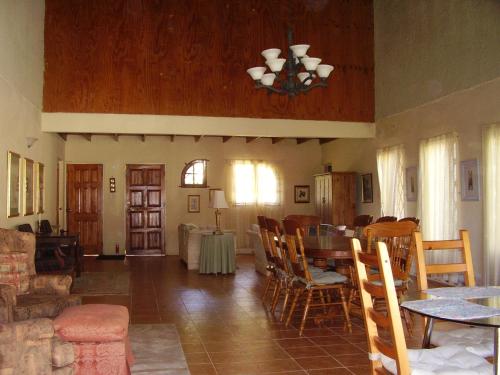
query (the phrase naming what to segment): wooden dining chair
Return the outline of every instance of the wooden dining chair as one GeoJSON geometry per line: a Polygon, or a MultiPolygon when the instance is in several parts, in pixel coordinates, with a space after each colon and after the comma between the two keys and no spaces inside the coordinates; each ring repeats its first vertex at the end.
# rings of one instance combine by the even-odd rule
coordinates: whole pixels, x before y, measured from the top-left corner
{"type": "Polygon", "coordinates": [[[382,216],[377,219],[375,223],[391,222],[395,222],[397,221],[397,217],[393,216],[382,216]]]}
{"type": "Polygon", "coordinates": [[[311,309],[322,309],[326,314],[327,310],[335,306],[341,306],[345,318],[346,326],[350,333],[352,330],[350,318],[347,307],[347,302],[343,290],[346,285],[347,277],[336,272],[327,271],[325,272],[311,272],[305,255],[305,251],[303,243],[303,232],[299,224],[292,220],[285,219],[283,222],[285,233],[286,246],[289,257],[291,268],[294,275],[295,282],[293,293],[294,297],[285,326],[289,326],[298,303],[301,297],[305,297],[305,304],[299,331],[300,337],[302,334],[311,309]]]}
{"type": "Polygon", "coordinates": [[[414,217],[406,217],[398,220],[400,222],[411,221],[416,223],[418,227],[420,220],[418,218],[414,217]]]}
{"type": "Polygon", "coordinates": [[[354,218],[353,225],[351,226],[356,227],[364,227],[371,224],[373,220],[373,216],[369,215],[359,215],[354,218]]]}
{"type": "MultiPolygon", "coordinates": [[[[469,233],[467,230],[460,230],[460,238],[453,240],[429,241],[423,241],[421,232],[417,231],[413,233],[416,250],[417,290],[424,291],[429,289],[428,275],[432,275],[453,274],[458,273],[463,275],[465,286],[474,287],[475,283],[469,233]],[[441,251],[455,251],[459,253],[460,261],[452,263],[432,263],[426,260],[430,259],[425,255],[441,251]]],[[[482,356],[488,357],[493,355],[494,349],[493,341],[494,337],[493,329],[465,327],[451,330],[439,330],[433,329],[430,338],[430,344],[436,346],[442,346],[457,343],[470,347],[477,353],[481,353],[482,356]]]]}
{"type": "Polygon", "coordinates": [[[313,234],[318,236],[320,233],[321,218],[319,216],[311,215],[292,215],[294,214],[285,216],[285,220],[291,220],[296,222],[303,230],[304,235],[309,235],[313,234]]]}
{"type": "Polygon", "coordinates": [[[283,297],[282,312],[285,311],[292,291],[292,285],[293,274],[289,268],[289,263],[286,257],[286,253],[283,250],[283,246],[281,242],[281,232],[279,222],[271,218],[266,218],[268,241],[276,269],[276,273],[277,281],[274,289],[272,302],[270,311],[274,314],[278,305],[280,297],[283,297]]]}
{"type": "Polygon", "coordinates": [[[357,279],[359,287],[368,344],[368,355],[371,362],[371,374],[387,374],[388,370],[391,374],[408,375],[414,372],[423,371],[422,373],[447,374],[455,372],[461,368],[466,369],[472,373],[483,374],[490,373],[494,367],[484,359],[469,352],[462,347],[456,346],[450,348],[420,349],[407,349],[400,312],[397,293],[391,267],[391,262],[386,244],[382,242],[377,242],[376,253],[366,253],[362,252],[359,239],[352,239],[353,255],[357,279]],[[377,267],[380,271],[380,283],[374,283],[369,277],[367,270],[377,267]],[[385,311],[380,311],[374,308],[373,299],[383,299],[387,307],[385,311]]]}
{"type": "Polygon", "coordinates": [[[266,267],[267,273],[266,285],[261,299],[265,303],[269,291],[272,287],[276,285],[277,281],[276,268],[274,261],[274,257],[271,251],[267,229],[266,216],[257,216],[258,223],[259,227],[261,240],[265,253],[267,263],[266,267]]]}

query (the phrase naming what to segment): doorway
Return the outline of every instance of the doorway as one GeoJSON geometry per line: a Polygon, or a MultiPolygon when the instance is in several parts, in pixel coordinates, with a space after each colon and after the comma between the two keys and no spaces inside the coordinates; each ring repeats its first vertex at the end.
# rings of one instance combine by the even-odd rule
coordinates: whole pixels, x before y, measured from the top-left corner
{"type": "Polygon", "coordinates": [[[66,217],[68,230],[71,233],[80,233],[80,245],[84,248],[85,254],[93,255],[102,253],[103,244],[102,231],[102,204],[103,182],[103,170],[101,164],[68,164],[66,181],[67,193],[66,217]]]}
{"type": "Polygon", "coordinates": [[[127,239],[126,244],[128,254],[135,255],[164,255],[165,237],[165,165],[133,164],[127,165],[126,174],[126,225],[127,239]]]}

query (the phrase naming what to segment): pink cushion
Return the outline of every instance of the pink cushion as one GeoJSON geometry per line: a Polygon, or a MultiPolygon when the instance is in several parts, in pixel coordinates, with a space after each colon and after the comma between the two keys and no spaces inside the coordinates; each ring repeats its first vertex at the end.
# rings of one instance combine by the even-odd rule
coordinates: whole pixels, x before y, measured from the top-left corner
{"type": "Polygon", "coordinates": [[[59,337],[66,341],[79,342],[99,342],[123,340],[128,334],[129,313],[126,307],[117,305],[97,304],[86,304],[88,305],[75,306],[64,309],[62,313],[54,320],[54,328],[59,337]]]}

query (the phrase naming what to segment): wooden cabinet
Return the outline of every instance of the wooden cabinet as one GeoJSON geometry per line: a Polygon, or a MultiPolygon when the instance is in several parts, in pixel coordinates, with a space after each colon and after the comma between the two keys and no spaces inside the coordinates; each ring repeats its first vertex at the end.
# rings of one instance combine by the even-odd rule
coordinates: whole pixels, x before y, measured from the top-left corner
{"type": "Polygon", "coordinates": [[[315,200],[316,214],[321,217],[321,222],[336,225],[352,225],[355,216],[356,196],[356,174],[352,172],[335,172],[315,175],[315,200]]]}

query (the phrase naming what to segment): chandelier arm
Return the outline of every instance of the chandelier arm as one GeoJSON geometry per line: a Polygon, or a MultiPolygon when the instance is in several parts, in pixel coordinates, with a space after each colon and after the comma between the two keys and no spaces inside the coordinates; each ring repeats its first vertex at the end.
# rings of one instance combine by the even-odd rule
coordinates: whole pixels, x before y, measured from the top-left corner
{"type": "Polygon", "coordinates": [[[314,88],[319,87],[326,88],[328,85],[326,81],[321,81],[314,84],[312,84],[308,86],[303,86],[302,90],[301,88],[300,91],[301,93],[305,93],[309,91],[314,88]]]}
{"type": "Polygon", "coordinates": [[[267,86],[260,83],[256,82],[255,87],[257,89],[265,88],[266,89],[269,91],[277,93],[281,95],[284,95],[288,93],[286,90],[273,87],[274,86],[267,86]]]}

